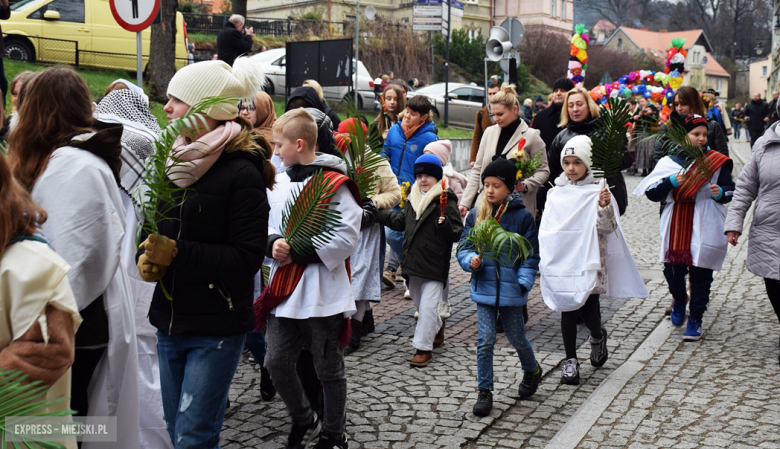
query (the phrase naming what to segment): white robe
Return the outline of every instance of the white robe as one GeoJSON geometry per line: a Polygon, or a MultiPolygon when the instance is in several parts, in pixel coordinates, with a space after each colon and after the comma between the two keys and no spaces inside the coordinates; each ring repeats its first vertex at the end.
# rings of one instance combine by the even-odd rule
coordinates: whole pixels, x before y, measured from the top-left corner
{"type": "Polygon", "coordinates": [[[69,147],[62,147],[53,152],[46,169],[34,186],[32,195],[36,202],[48,212],[48,219],[43,226],[43,231],[56,251],[72,268],[68,276],[79,310],[83,310],[102,293],[109,325],[109,345],[93,376],[89,391],[91,416],[116,416],[119,423],[117,443],[84,443],[83,448],[139,448],[139,428],[138,363],[133,298],[127,270],[120,262],[122,244],[125,233],[125,209],[114,177],[106,162],[88,151],[69,147]]]}
{"type": "MultiPolygon", "coordinates": [[[[728,245],[728,241],[723,231],[727,210],[725,206],[712,200],[709,185],[716,183],[720,173],[720,168],[714,174],[710,183],[703,186],[696,194],[694,198],[695,202],[691,244],[691,254],[694,266],[719,271],[726,256],[728,245]]],[[[681,173],[682,167],[668,156],[661,159],[651,174],[646,177],[637,187],[633,193],[638,196],[644,196],[647,190],[660,181],[671,176],[681,173]]],[[[670,229],[674,200],[671,191],[666,200],[667,204],[662,213],[659,226],[659,230],[662,242],[659,257],[659,262],[664,262],[669,245],[670,229]]]]}
{"type": "MultiPolygon", "coordinates": [[[[340,223],[335,229],[334,235],[328,244],[316,250],[323,263],[307,266],[300,282],[291,295],[270,313],[278,317],[301,319],[313,317],[327,317],[341,313],[347,318],[356,312],[356,306],[351,291],[350,281],[344,262],[357,248],[362,218],[362,205],[358,205],[346,186],[341,185],[330,202],[339,203],[336,207],[341,213],[340,223]]],[[[273,195],[268,197],[271,210],[269,221],[269,234],[280,234],[282,213],[288,200],[294,199],[296,193],[305,183],[291,182],[288,175],[284,172],[277,175],[277,184],[274,188],[273,195]]],[[[266,259],[271,262],[270,281],[279,267],[278,262],[266,259]]]]}
{"type": "MultiPolygon", "coordinates": [[[[557,186],[548,193],[547,204],[539,230],[540,266],[541,288],[544,301],[552,310],[559,312],[578,310],[598,283],[598,272],[601,266],[597,226],[597,199],[602,186],[598,184],[557,186]]],[[[607,292],[601,296],[614,298],[647,297],[648,292],[627,246],[618,214],[615,214],[618,230],[607,235],[607,292]]],[[[617,204],[613,195],[612,200],[613,210],[617,210],[617,204]]]]}
{"type": "Polygon", "coordinates": [[[126,230],[122,246],[122,264],[127,270],[135,304],[135,317],[137,341],[139,376],[140,443],[142,448],[174,449],[164,419],[157,349],[156,329],[149,321],[148,315],[156,283],[144,282],[138,272],[135,256],[137,247],[136,242],[136,233],[139,222],[134,205],[125,192],[120,192],[125,210],[126,230]]]}

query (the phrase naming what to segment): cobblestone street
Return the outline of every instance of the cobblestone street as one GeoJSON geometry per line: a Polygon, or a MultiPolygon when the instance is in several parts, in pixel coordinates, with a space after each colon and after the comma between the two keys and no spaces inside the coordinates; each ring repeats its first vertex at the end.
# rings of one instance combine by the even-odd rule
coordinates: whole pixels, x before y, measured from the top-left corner
{"type": "MultiPolygon", "coordinates": [[[[745,447],[780,448],[780,379],[776,374],[778,367],[778,324],[765,292],[763,280],[745,270],[748,235],[743,236],[738,247],[730,247],[722,272],[716,273],[709,307],[704,316],[704,340],[694,343],[682,343],[683,328],[674,328],[663,312],[671,300],[659,261],[658,204],[630,195],[630,204],[622,222],[628,244],[651,294],[646,299],[601,299],[602,318],[609,333],[609,361],[597,370],[588,363],[590,348],[585,327],[580,326],[580,386],[560,385],[563,344],[560,334],[560,314],[552,312],[543,302],[537,285],[530,293],[528,334],[545,374],[536,396],[520,401],[517,391],[522,375],[518,358],[502,333],[499,337],[495,358],[494,408],[490,416],[480,419],[470,412],[476,399],[476,308],[468,294],[469,277],[452,258],[450,300],[453,315],[447,320],[446,343],[434,351],[434,361],[424,369],[411,368],[408,362],[414,353],[411,342],[416,322],[412,301],[403,299],[402,284],[383,292],[382,302],[374,307],[377,331],[364,339],[360,350],[346,357],[348,388],[347,432],[351,448],[425,448],[542,447],[557,448],[745,447]]],[[[260,368],[244,355],[234,379],[220,443],[223,448],[283,448],[291,425],[282,401],[278,397],[263,403],[259,392],[260,368]]],[[[747,143],[731,144],[735,179],[751,151],[747,143]]],[[[629,194],[643,178],[626,176],[629,194]]]]}

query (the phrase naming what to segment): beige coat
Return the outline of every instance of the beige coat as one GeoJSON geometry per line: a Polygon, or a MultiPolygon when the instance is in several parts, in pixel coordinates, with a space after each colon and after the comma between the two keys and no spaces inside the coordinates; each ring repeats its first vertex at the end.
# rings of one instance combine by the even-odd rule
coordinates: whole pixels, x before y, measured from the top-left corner
{"type": "MultiPolygon", "coordinates": [[[[545,145],[540,136],[539,130],[529,128],[523,120],[501,153],[505,155],[515,148],[523,137],[527,140],[524,149],[529,158],[533,158],[540,153],[540,167],[532,177],[524,179],[524,183],[529,190],[521,195],[528,210],[535,216],[536,212],[536,189],[548,180],[549,174],[545,145]]],[[[488,165],[496,154],[496,148],[501,130],[497,124],[486,129],[482,138],[473,168],[470,174],[466,188],[459,204],[468,208],[478,204],[474,199],[481,200],[482,190],[481,174],[484,167],[488,165]]]]}
{"type": "Polygon", "coordinates": [[[376,189],[372,199],[377,209],[390,209],[398,205],[401,199],[401,190],[397,178],[394,174],[387,159],[376,169],[376,174],[378,178],[375,182],[376,189]]]}

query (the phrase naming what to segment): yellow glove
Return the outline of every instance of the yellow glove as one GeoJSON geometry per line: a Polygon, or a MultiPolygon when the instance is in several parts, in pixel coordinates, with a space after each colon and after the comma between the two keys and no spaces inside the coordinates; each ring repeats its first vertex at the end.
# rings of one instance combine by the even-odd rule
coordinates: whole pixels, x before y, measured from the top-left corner
{"type": "Polygon", "coordinates": [[[157,265],[151,262],[145,254],[142,254],[138,260],[137,266],[142,279],[147,282],[155,282],[163,277],[168,267],[157,265]]]}
{"type": "Polygon", "coordinates": [[[178,251],[175,240],[169,239],[165,237],[159,237],[153,234],[147,237],[147,239],[138,247],[145,249],[145,254],[151,263],[166,267],[170,265],[174,257],[176,257],[178,251]]]}

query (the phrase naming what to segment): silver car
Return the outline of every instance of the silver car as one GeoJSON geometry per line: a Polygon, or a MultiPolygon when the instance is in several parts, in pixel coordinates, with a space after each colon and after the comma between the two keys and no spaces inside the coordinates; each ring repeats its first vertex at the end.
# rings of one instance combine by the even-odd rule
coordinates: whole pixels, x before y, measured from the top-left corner
{"type": "MultiPolygon", "coordinates": [[[[449,83],[449,95],[448,118],[449,125],[473,129],[476,115],[479,110],[483,107],[484,89],[478,86],[473,86],[461,83],[449,83]]],[[[433,120],[444,119],[444,101],[445,83],[436,83],[416,90],[408,93],[408,98],[418,95],[423,95],[429,98],[432,104],[433,120]]]]}

